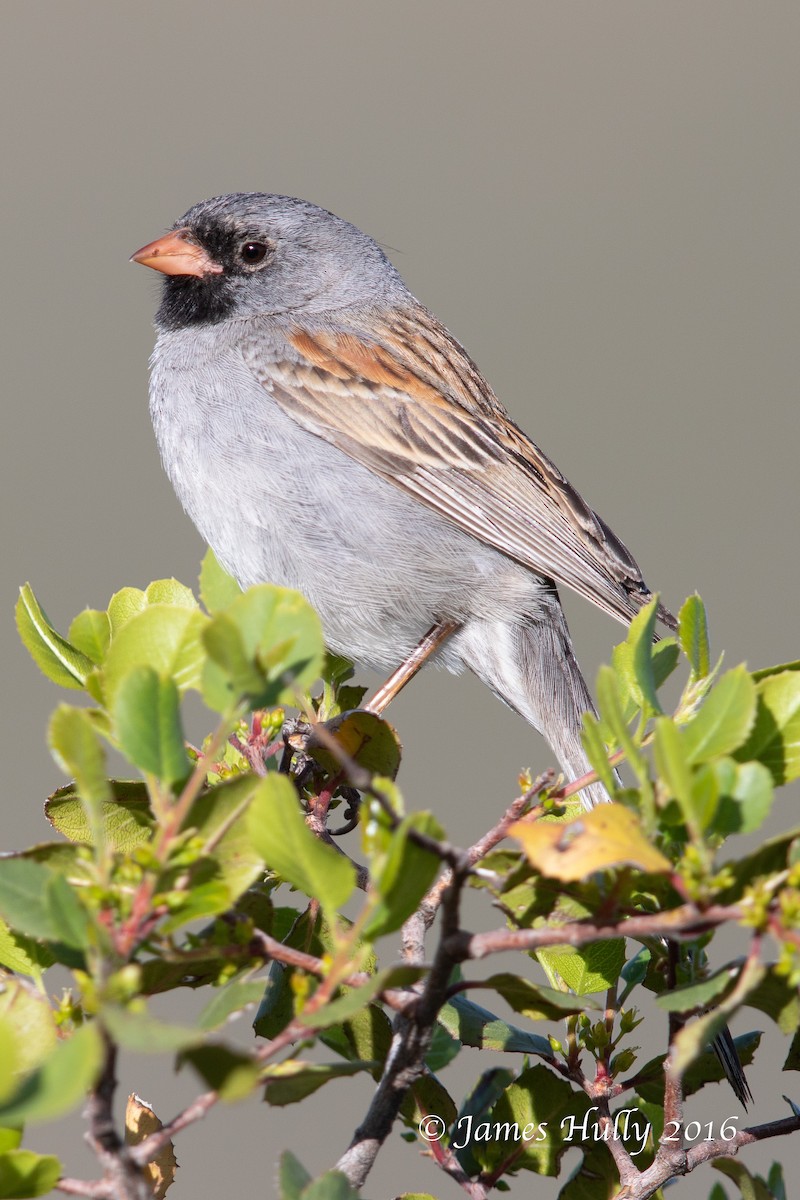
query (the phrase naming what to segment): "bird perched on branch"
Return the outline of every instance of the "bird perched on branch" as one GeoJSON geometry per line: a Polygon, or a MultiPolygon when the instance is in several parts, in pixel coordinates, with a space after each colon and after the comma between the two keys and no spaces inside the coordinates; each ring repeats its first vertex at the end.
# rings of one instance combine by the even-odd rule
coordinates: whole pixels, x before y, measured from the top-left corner
{"type": "MultiPolygon", "coordinates": [[[[652,597],[630,552],[539,448],[515,425],[466,351],[412,294],[378,245],[353,225],[302,199],[246,192],[197,203],[167,233],[132,256],[166,276],[151,374],[150,408],[163,463],[182,504],[223,565],[245,587],[264,580],[298,589],[320,614],[329,648],[367,667],[394,672],[368,706],[379,712],[424,662],[434,655],[453,672],[467,667],[543,734],[570,780],[590,770],[580,739],[581,716],[594,707],[573,651],[557,588],[562,583],[626,624],[652,597]]],[[[728,1030],[714,1044],[742,1102],[750,1095],[728,1030]]],[[[579,793],[587,808],[609,796],[597,781],[579,793]]],[[[675,618],[662,605],[657,613],[668,630],[676,629],[675,618]]]]}
{"type": "MultiPolygon", "coordinates": [[[[580,742],[581,715],[593,705],[576,660],[556,586],[563,583],[625,623],[652,597],[626,548],[536,445],[514,424],[467,353],[440,322],[414,298],[379,246],[356,227],[311,203],[288,197],[255,193],[217,197],[192,207],[167,235],[140,249],[132,258],[165,274],[151,378],[151,412],[164,466],[184,507],[221,562],[243,587],[264,580],[299,589],[319,612],[329,647],[364,666],[395,673],[370,706],[379,712],[416,669],[433,654],[452,671],[469,668],[545,737],[571,781],[590,769],[580,742]]],[[[581,792],[587,806],[608,797],[597,782],[581,792]]],[[[663,606],[658,614],[669,629],[676,621],[663,606]]]]}

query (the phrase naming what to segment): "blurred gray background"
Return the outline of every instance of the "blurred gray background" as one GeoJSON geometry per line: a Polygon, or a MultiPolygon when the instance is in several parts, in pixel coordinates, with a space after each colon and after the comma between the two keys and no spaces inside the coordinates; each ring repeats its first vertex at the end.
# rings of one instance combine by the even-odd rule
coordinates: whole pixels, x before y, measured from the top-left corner
{"type": "MultiPolygon", "coordinates": [[[[268,190],[304,196],[355,222],[387,246],[412,289],[464,342],[516,419],[552,457],[633,550],[648,580],[674,609],[696,588],[710,607],[714,649],[755,666],[797,658],[797,432],[799,8],[792,2],[589,0],[484,4],[469,0],[322,3],[40,2],[5,0],[0,13],[0,81],[3,167],[2,330],[5,383],[2,484],[3,558],[0,631],[5,682],[3,849],[48,838],[41,801],[62,779],[43,745],[46,721],[58,698],[17,643],[12,614],[18,584],[29,579],[52,619],[62,630],[83,606],[104,607],[113,590],[171,575],[193,584],[203,548],[161,473],[147,412],[147,365],[159,280],[126,260],[200,198],[232,190],[268,190]]],[[[514,795],[518,770],[549,765],[545,747],[473,680],[430,673],[419,679],[391,711],[407,750],[401,780],[410,806],[436,808],[462,844],[480,834],[514,795]]],[[[180,1173],[171,1197],[272,1194],[277,1152],[289,1145],[315,1174],[335,1162],[369,1100],[369,1081],[332,1083],[310,1106],[274,1112],[253,1101],[215,1114],[179,1138],[180,1173]]],[[[365,1190],[375,1198],[415,1189],[456,1196],[456,1187],[395,1136],[365,1190]]],[[[139,1090],[166,1119],[197,1090],[188,1071],[175,1078],[157,1059],[124,1060],[121,1091],[139,1090]]],[[[566,598],[577,649],[590,681],[623,631],[607,619],[566,598]]],[[[77,1120],[30,1132],[30,1145],[61,1150],[72,1173],[93,1172],[77,1120]]],[[[774,1074],[765,1067],[753,1073],[757,1120],[785,1115],[774,1074]]],[[[736,1111],[732,1099],[713,1087],[691,1109],[699,1120],[736,1111]]],[[[793,1148],[775,1141],[745,1156],[760,1168],[793,1148]]],[[[550,1185],[522,1177],[513,1194],[554,1194],[550,1185]]],[[[766,1064],[781,1062],[786,1046],[773,1032],[766,1064]]],[[[707,1194],[711,1174],[683,1185],[687,1195],[707,1194]]],[[[486,1064],[472,1053],[461,1087],[486,1064]]]]}

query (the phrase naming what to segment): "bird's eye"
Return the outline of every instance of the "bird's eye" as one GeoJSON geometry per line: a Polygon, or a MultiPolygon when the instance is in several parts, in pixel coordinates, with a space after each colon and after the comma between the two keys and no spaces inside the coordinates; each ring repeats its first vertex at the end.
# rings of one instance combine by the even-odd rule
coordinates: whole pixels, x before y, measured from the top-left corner
{"type": "Polygon", "coordinates": [[[240,257],[244,263],[251,266],[256,265],[264,261],[268,252],[268,246],[264,243],[253,241],[249,241],[241,245],[240,252],[240,257]]]}

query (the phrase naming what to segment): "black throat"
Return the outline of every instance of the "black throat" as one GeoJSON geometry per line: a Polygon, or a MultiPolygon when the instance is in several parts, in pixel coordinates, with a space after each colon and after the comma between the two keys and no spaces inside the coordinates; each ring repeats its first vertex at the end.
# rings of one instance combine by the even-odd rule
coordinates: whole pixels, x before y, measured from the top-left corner
{"type": "Polygon", "coordinates": [[[217,324],[230,316],[234,307],[235,299],[229,282],[224,276],[210,275],[199,278],[192,276],[169,276],[165,278],[161,304],[156,315],[157,328],[168,330],[177,330],[195,325],[217,324]]]}

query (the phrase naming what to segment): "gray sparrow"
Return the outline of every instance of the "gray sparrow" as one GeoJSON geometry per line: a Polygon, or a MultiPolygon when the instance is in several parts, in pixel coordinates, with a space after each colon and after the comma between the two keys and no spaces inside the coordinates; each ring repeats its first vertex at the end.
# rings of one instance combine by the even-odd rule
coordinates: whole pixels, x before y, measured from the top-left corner
{"type": "MultiPolygon", "coordinates": [[[[543,734],[570,781],[590,770],[580,740],[581,714],[594,707],[572,647],[556,585],[564,584],[626,624],[652,596],[632,555],[540,449],[516,426],[462,346],[412,294],[376,242],[351,224],[310,202],[276,195],[247,192],[214,198],[192,207],[168,233],[132,256],[165,275],[151,370],[150,409],[163,464],[186,511],[220,561],[243,587],[265,580],[300,590],[320,614],[329,648],[368,668],[400,671],[373,706],[377,711],[424,659],[435,655],[452,672],[467,667],[543,734]]],[[[582,790],[585,805],[608,798],[597,782],[582,790]]],[[[659,618],[671,630],[676,620],[661,606],[659,618]]]]}
{"type": "MultiPolygon", "coordinates": [[[[312,203],[279,195],[248,193],[217,197],[192,207],[169,232],[132,256],[165,275],[151,369],[150,408],[162,461],[183,506],[220,561],[243,587],[266,580],[300,590],[321,616],[329,648],[367,667],[396,673],[369,706],[378,712],[420,664],[433,656],[455,673],[467,667],[544,736],[571,781],[590,770],[580,739],[581,715],[594,707],[572,647],[556,585],[571,588],[625,624],[652,598],[638,566],[624,545],[535,444],[515,425],[466,351],[408,289],[379,246],[358,228],[312,203]]],[[[727,1028],[714,1045],[743,1104],[750,1093],[727,1028]]],[[[609,799],[600,782],[580,791],[585,806],[609,799]]],[[[675,618],[661,605],[658,617],[674,631],[675,618]]]]}

